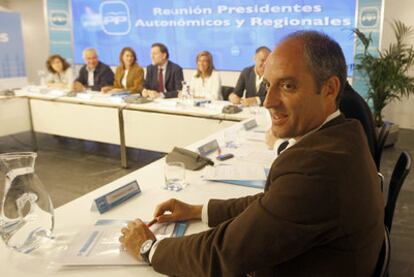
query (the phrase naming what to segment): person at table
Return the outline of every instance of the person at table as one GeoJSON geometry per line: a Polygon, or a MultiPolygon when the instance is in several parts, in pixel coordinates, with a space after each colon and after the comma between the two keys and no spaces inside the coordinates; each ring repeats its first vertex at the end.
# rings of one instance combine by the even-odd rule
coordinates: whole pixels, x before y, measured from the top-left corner
{"type": "Polygon", "coordinates": [[[196,73],[193,77],[190,83],[190,89],[193,94],[194,98],[202,98],[214,100],[222,100],[223,98],[221,92],[221,81],[220,76],[218,72],[214,70],[213,58],[210,52],[206,51],[202,51],[196,56],[197,69],[196,73]]]}
{"type": "Polygon", "coordinates": [[[121,50],[119,60],[120,58],[120,64],[116,70],[114,84],[112,87],[106,87],[102,88],[102,92],[108,92],[112,93],[126,91],[132,93],[140,93],[143,88],[144,76],[144,72],[143,68],[138,65],[135,51],[131,47],[126,47],[121,50]]]}
{"type": "Polygon", "coordinates": [[[347,120],[338,110],[339,97],[345,86],[347,70],[344,56],[339,44],[325,34],[314,31],[300,31],[288,35],[269,56],[265,67],[264,78],[268,91],[264,106],[270,111],[272,119],[272,130],[276,137],[295,138],[296,143],[281,154],[274,162],[269,173],[264,192],[240,198],[224,200],[212,199],[203,205],[187,204],[173,198],[156,207],[155,216],[159,222],[202,219],[212,228],[204,232],[178,238],[168,238],[156,241],[154,235],[140,219],[134,220],[121,230],[120,243],[133,256],[147,260],[157,272],[172,276],[282,276],[372,276],[384,238],[384,205],[374,161],[371,157],[361,125],[355,120],[347,120]]]}
{"type": "Polygon", "coordinates": [[[255,61],[255,65],[245,68],[241,73],[239,77],[234,91],[229,96],[229,101],[235,104],[242,104],[246,106],[251,106],[258,105],[262,106],[266,95],[266,88],[263,82],[264,65],[267,58],[271,51],[268,47],[262,46],[258,48],[257,47],[254,59],[255,61]],[[245,96],[243,96],[245,92],[245,96]]]}
{"type": "Polygon", "coordinates": [[[183,71],[180,66],[170,61],[168,49],[163,43],[154,43],[151,48],[151,54],[152,64],[147,67],[146,76],[144,84],[144,89],[142,93],[142,97],[159,98],[157,97],[173,98],[178,96],[178,90],[181,90],[183,78],[183,71]]]}
{"type": "Polygon", "coordinates": [[[70,89],[73,82],[73,76],[72,69],[69,64],[62,56],[58,55],[51,55],[46,62],[46,66],[49,74],[46,78],[46,83],[49,88],[66,89],[70,89]]]}
{"type": "Polygon", "coordinates": [[[80,68],[79,75],[73,85],[73,90],[77,92],[81,92],[86,90],[88,88],[94,91],[101,91],[102,88],[108,86],[112,86],[114,82],[114,74],[110,67],[98,60],[98,55],[95,49],[91,48],[88,48],[83,51],[83,57],[86,64],[80,68]]]}

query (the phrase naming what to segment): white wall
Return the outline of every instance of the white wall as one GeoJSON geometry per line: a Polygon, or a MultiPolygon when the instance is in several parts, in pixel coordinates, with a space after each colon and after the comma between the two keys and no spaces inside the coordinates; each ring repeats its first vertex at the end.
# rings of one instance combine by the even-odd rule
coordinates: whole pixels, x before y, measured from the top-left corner
{"type": "Polygon", "coordinates": [[[48,39],[45,25],[43,0],[1,0],[0,5],[12,11],[20,13],[22,20],[22,26],[24,42],[25,62],[26,70],[29,82],[38,83],[39,79],[37,72],[40,69],[45,69],[45,65],[48,55],[48,39]]]}
{"type": "MultiPolygon", "coordinates": [[[[395,18],[414,28],[414,0],[385,0],[384,18],[385,18],[383,34],[381,42],[384,49],[391,42],[395,41],[393,31],[390,24],[395,18]]],[[[400,127],[414,129],[414,94],[409,97],[405,97],[399,101],[395,101],[387,106],[384,110],[384,119],[397,123],[400,127]]],[[[414,77],[414,69],[412,69],[410,75],[414,77]]],[[[409,43],[414,44],[414,39],[413,37],[409,43]]]]}

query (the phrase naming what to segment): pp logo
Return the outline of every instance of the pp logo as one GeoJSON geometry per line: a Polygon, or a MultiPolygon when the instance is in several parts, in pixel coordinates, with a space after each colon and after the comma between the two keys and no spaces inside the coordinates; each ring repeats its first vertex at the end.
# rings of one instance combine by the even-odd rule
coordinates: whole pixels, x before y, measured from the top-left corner
{"type": "Polygon", "coordinates": [[[99,8],[102,21],[102,28],[103,32],[109,35],[124,35],[129,33],[131,29],[130,13],[128,7],[125,2],[121,1],[106,1],[101,3],[99,8]]]}
{"type": "Polygon", "coordinates": [[[379,17],[379,12],[378,8],[374,7],[364,7],[366,8],[362,8],[360,14],[360,23],[361,27],[368,28],[373,28],[377,26],[379,17]]]}
{"type": "Polygon", "coordinates": [[[50,18],[49,18],[51,26],[60,27],[66,27],[68,23],[68,13],[65,11],[51,11],[50,14],[50,18]]]}

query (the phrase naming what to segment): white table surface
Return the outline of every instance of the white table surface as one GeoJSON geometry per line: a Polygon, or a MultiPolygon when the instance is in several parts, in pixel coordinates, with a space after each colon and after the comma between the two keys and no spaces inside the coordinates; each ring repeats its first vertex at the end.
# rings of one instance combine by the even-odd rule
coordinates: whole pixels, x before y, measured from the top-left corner
{"type": "MultiPolygon", "coordinates": [[[[209,182],[201,179],[202,171],[186,171],[186,179],[189,184],[184,190],[177,192],[167,191],[161,188],[164,182],[163,175],[165,160],[161,159],[79,198],[55,210],[55,227],[54,234],[56,238],[53,247],[47,248],[46,246],[35,251],[30,254],[21,254],[7,248],[1,240],[0,245],[0,276],[139,276],[160,276],[149,266],[104,267],[62,267],[53,262],[53,258],[72,238],[78,231],[91,226],[99,219],[129,219],[140,218],[144,220],[150,220],[157,204],[173,197],[189,203],[200,204],[211,198],[225,199],[255,194],[262,191],[261,189],[233,185],[216,182],[209,182]],[[96,212],[89,210],[94,199],[132,180],[137,180],[143,193],[136,197],[102,215],[96,212]]],[[[245,133],[239,131],[243,123],[238,123],[225,130],[212,135],[188,147],[189,149],[193,149],[213,139],[218,139],[219,143],[223,145],[226,134],[235,132],[240,136],[245,133]]],[[[199,232],[209,228],[204,223],[197,221],[190,224],[186,234],[199,232]]],[[[261,150],[267,149],[263,142],[250,142],[249,147],[261,150]]],[[[237,157],[226,162],[237,162],[237,157]]],[[[224,148],[224,152],[233,151],[224,148]]],[[[253,156],[250,162],[255,162],[253,156]]],[[[270,164],[264,166],[269,167],[270,164]]]]}

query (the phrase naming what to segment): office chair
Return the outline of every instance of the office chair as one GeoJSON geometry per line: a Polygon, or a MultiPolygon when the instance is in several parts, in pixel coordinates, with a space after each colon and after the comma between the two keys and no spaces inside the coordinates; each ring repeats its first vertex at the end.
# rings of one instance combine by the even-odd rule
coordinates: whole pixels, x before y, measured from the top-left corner
{"type": "Polygon", "coordinates": [[[388,276],[389,265],[391,256],[391,252],[390,235],[388,230],[386,226],[384,226],[384,241],[379,255],[375,269],[373,276],[376,277],[384,277],[388,276]]]}
{"type": "Polygon", "coordinates": [[[221,88],[221,92],[223,99],[227,101],[229,99],[229,95],[234,91],[234,87],[226,86],[222,86],[221,88]]]}
{"type": "Polygon", "coordinates": [[[404,181],[408,174],[411,168],[411,157],[409,153],[405,151],[403,151],[400,156],[395,166],[390,180],[386,205],[385,210],[384,222],[390,233],[391,231],[393,217],[396,204],[399,193],[404,181]]]}
{"type": "Polygon", "coordinates": [[[377,146],[377,148],[375,152],[375,161],[377,168],[378,171],[380,171],[380,168],[381,158],[384,146],[390,130],[391,124],[390,122],[386,122],[384,121],[383,125],[380,130],[378,137],[377,146]]]}

